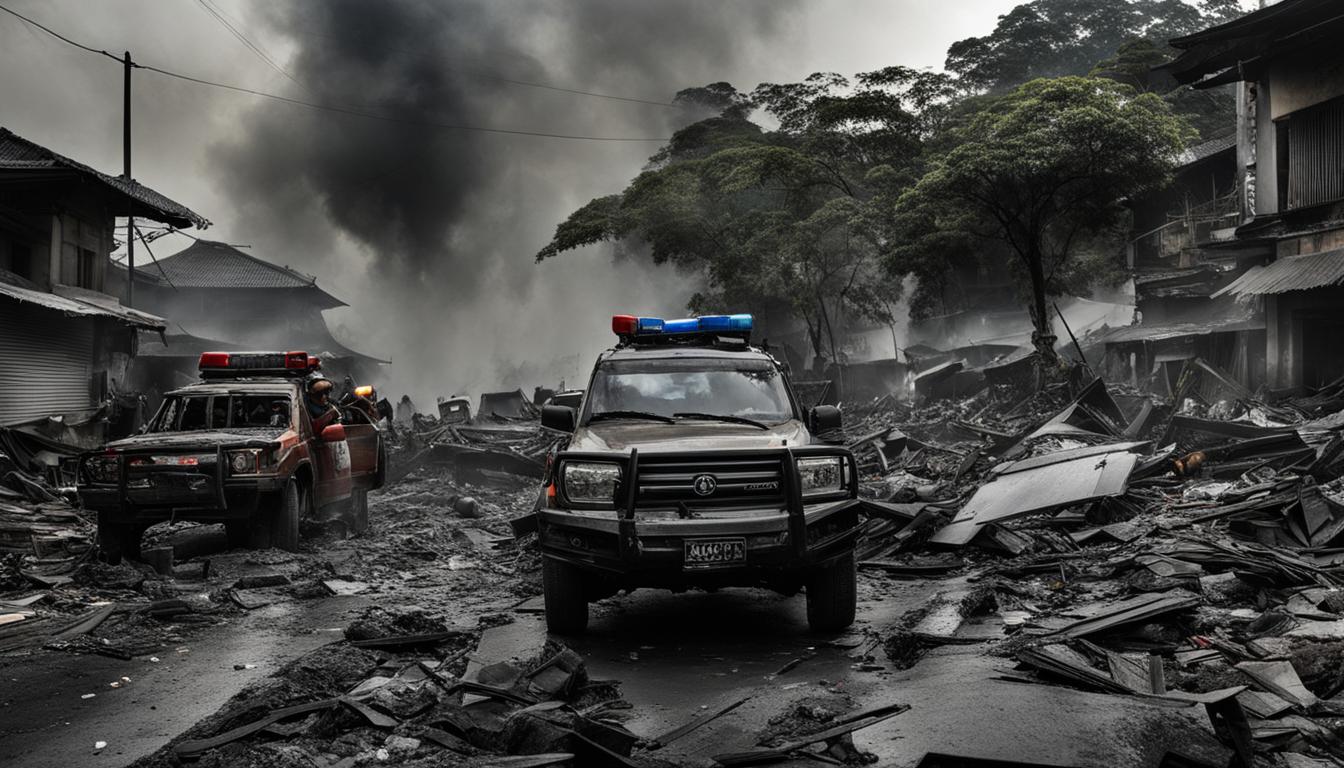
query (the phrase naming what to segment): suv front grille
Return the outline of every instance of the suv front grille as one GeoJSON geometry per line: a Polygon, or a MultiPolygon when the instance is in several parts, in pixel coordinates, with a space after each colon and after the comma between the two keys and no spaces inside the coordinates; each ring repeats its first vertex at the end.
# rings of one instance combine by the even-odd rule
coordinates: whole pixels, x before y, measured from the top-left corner
{"type": "Polygon", "coordinates": [[[642,454],[638,458],[636,508],[678,508],[684,505],[693,509],[745,506],[784,506],[783,461],[779,457],[757,456],[736,458],[724,457],[698,457],[692,454],[662,456],[642,454]]]}

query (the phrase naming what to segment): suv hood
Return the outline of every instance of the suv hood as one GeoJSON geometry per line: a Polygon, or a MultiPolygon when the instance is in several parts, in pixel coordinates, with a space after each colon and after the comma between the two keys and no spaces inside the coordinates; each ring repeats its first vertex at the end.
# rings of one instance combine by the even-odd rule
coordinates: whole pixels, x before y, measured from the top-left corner
{"type": "Polygon", "coordinates": [[[212,449],[217,446],[234,447],[264,447],[277,439],[286,430],[278,428],[270,429],[225,430],[209,430],[185,432],[168,432],[148,433],[129,437],[109,443],[105,446],[105,450],[124,450],[159,449],[168,450],[198,448],[207,448],[212,449]]]}
{"type": "Polygon", "coordinates": [[[811,436],[799,420],[791,420],[765,430],[750,426],[722,422],[686,420],[673,425],[651,421],[632,420],[628,421],[607,421],[579,428],[574,434],[567,451],[628,451],[632,448],[659,451],[780,448],[809,445],[811,436]]]}

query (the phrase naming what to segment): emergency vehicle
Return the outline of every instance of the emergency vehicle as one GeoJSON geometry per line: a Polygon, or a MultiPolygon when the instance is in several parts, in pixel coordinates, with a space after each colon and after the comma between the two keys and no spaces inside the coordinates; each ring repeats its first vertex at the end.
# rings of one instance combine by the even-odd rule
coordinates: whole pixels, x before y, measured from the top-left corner
{"type": "Polygon", "coordinates": [[[305,383],[320,370],[320,359],[301,351],[285,352],[205,352],[199,358],[200,382],[168,393],[151,421],[137,434],[80,456],[77,473],[78,491],[83,507],[97,512],[99,548],[110,561],[139,557],[141,535],[151,524],[173,519],[225,524],[230,547],[298,549],[300,519],[339,516],[351,532],[361,532],[368,524],[367,493],[383,485],[387,461],[370,389],[361,387],[332,405],[340,409],[340,419],[316,433],[305,402],[305,383]]]}
{"type": "Polygon", "coordinates": [[[856,598],[854,549],[862,507],[854,458],[846,448],[822,443],[816,436],[840,427],[840,411],[833,406],[801,407],[783,368],[769,353],[750,345],[751,315],[724,315],[675,320],[618,315],[611,322],[620,343],[599,355],[579,406],[544,405],[542,426],[570,434],[567,446],[551,455],[535,515],[519,529],[535,526],[543,556],[543,581],[547,622],[550,630],[567,634],[587,628],[589,602],[641,586],[674,589],[764,586],[787,595],[805,591],[809,624],[818,631],[838,630],[853,623],[856,598]]]}

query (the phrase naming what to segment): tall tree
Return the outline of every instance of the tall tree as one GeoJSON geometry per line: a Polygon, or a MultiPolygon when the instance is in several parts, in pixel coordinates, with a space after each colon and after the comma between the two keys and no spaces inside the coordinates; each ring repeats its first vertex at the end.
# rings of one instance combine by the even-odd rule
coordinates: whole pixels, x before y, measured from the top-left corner
{"type": "Polygon", "coordinates": [[[881,278],[881,255],[890,236],[875,210],[894,196],[891,190],[911,184],[921,173],[922,144],[936,131],[952,89],[947,75],[898,67],[858,75],[854,80],[821,72],[800,83],[760,85],[748,98],[723,83],[681,92],[679,101],[721,111],[678,131],[622,193],[592,200],[558,226],[555,237],[536,255],[539,261],[579,247],[609,240],[645,252],[657,263],[669,262],[701,272],[706,287],[692,299],[690,309],[703,312],[747,308],[762,314],[777,308],[804,320],[815,355],[834,359],[839,353],[837,334],[846,314],[880,319],[880,306],[859,288],[881,278]],[[779,128],[767,132],[748,120],[753,104],[778,122],[779,128]]]}
{"type": "Polygon", "coordinates": [[[1035,329],[1032,342],[1046,362],[1053,362],[1055,338],[1046,296],[1057,291],[1057,278],[1080,244],[1124,220],[1126,199],[1164,186],[1191,130],[1160,98],[1107,79],[1066,77],[1034,80],[1014,90],[956,130],[955,146],[934,162],[932,169],[898,200],[896,221],[905,236],[892,251],[892,269],[902,272],[927,260],[951,242],[972,238],[1004,245],[1017,262],[1031,296],[1029,308],[1035,329]]]}

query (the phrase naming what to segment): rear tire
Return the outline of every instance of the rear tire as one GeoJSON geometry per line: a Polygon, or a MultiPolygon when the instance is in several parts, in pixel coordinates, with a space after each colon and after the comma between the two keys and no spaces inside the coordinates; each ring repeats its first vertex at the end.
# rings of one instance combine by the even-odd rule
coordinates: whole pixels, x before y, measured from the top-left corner
{"type": "Polygon", "coordinates": [[[853,551],[808,575],[805,590],[808,622],[812,631],[825,632],[840,631],[851,625],[855,619],[857,594],[856,585],[856,571],[853,551]]]}
{"type": "Polygon", "coordinates": [[[270,546],[292,552],[298,551],[299,541],[299,524],[303,509],[308,497],[308,492],[295,481],[290,480],[280,495],[279,502],[270,517],[270,546]]]}
{"type": "Polygon", "coordinates": [[[584,585],[584,572],[569,564],[549,557],[543,557],[542,574],[547,626],[549,631],[558,634],[578,634],[585,631],[588,623],[588,603],[584,585]]]}
{"type": "Polygon", "coordinates": [[[98,517],[97,533],[99,550],[109,564],[115,565],[121,562],[124,558],[138,560],[141,556],[141,540],[143,529],[134,524],[108,522],[104,514],[100,513],[98,517]]]}

